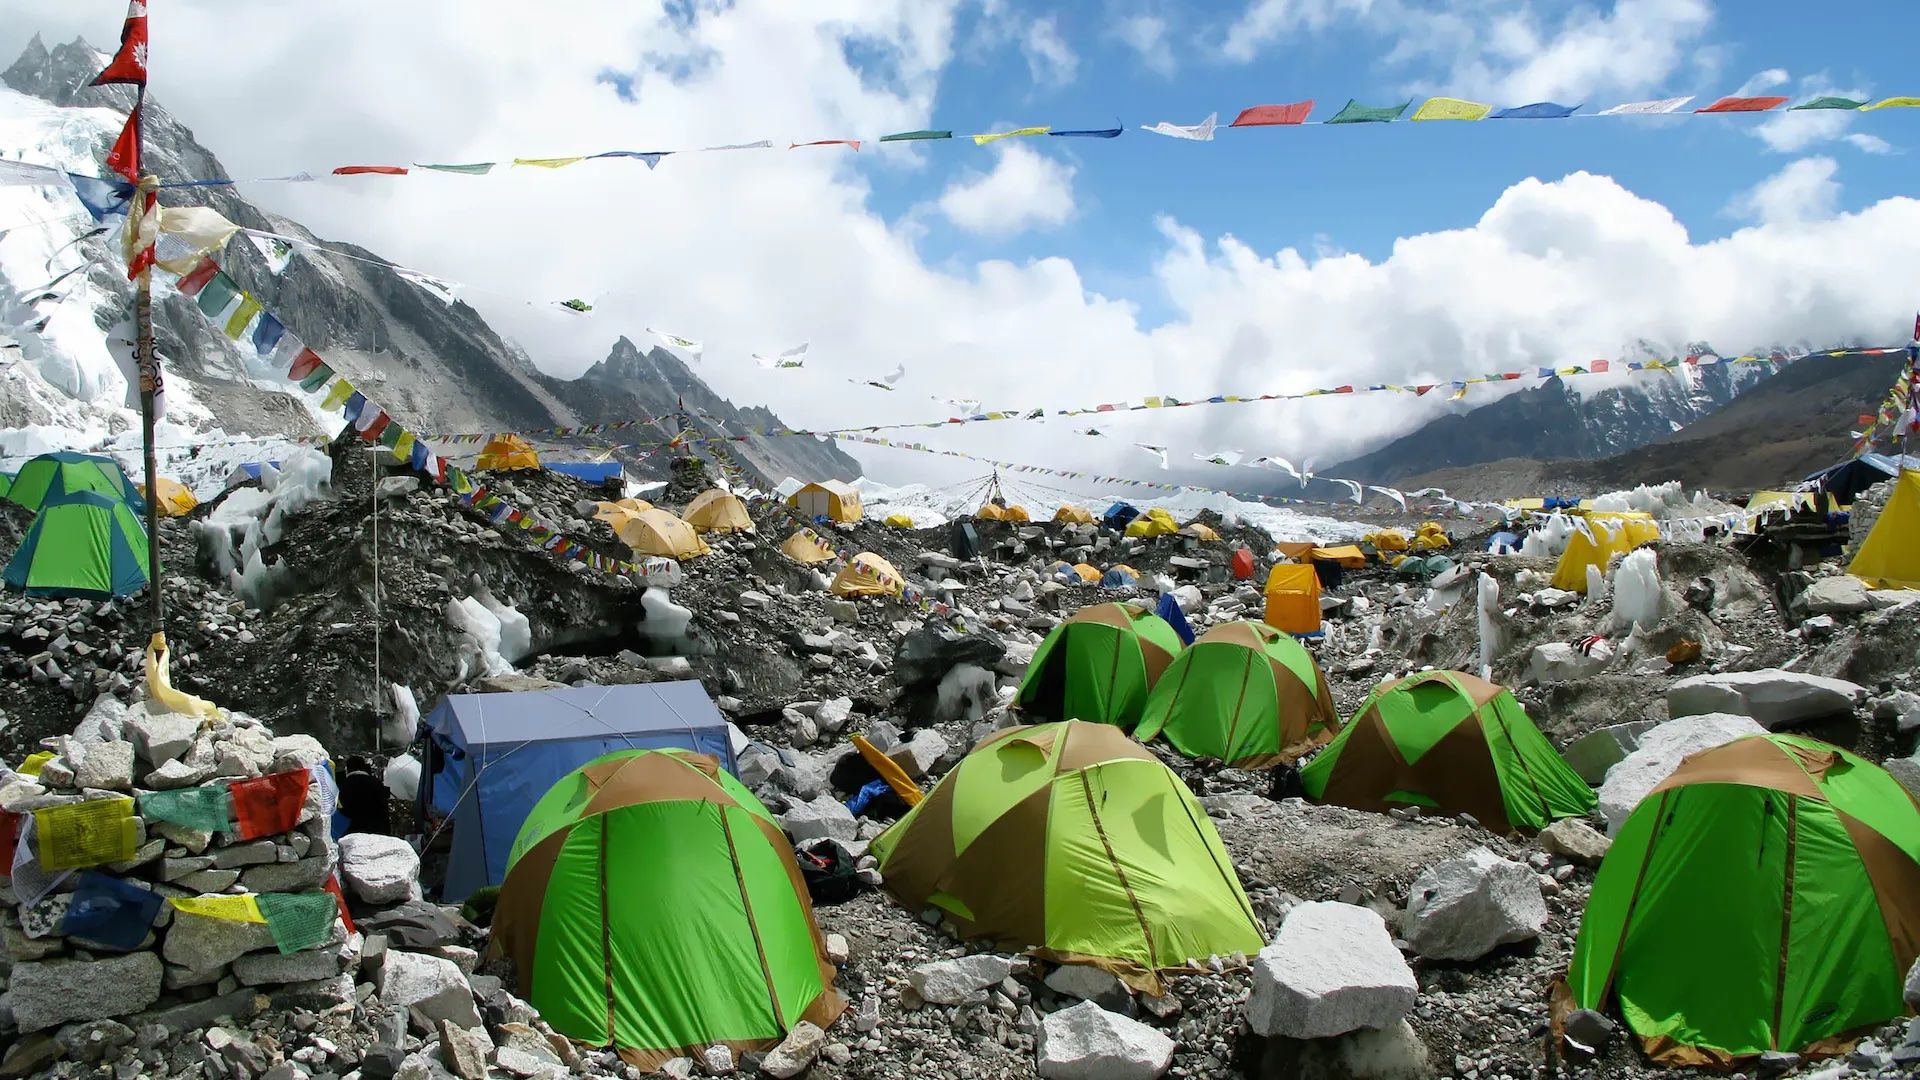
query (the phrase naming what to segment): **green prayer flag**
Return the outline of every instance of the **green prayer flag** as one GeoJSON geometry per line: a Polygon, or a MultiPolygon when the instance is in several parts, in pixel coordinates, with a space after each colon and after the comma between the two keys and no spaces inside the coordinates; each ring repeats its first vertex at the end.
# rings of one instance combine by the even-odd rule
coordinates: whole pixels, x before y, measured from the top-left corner
{"type": "Polygon", "coordinates": [[[224,326],[226,336],[232,339],[239,339],[250,321],[263,310],[262,305],[249,294],[242,293],[242,300],[224,326]]]}
{"type": "Polygon", "coordinates": [[[223,784],[141,794],[138,800],[142,817],[167,821],[203,832],[229,831],[233,827],[230,818],[230,798],[227,787],[223,784]]]}
{"type": "Polygon", "coordinates": [[[1857,110],[1867,103],[1863,100],[1856,100],[1838,96],[1820,96],[1803,103],[1792,106],[1788,111],[1813,110],[1857,110]]]}
{"type": "Polygon", "coordinates": [[[390,449],[395,448],[398,444],[401,437],[406,433],[404,428],[397,424],[389,422],[387,426],[383,429],[378,439],[381,444],[390,449]]]}
{"type": "Polygon", "coordinates": [[[1389,122],[1397,120],[1411,104],[1410,100],[1396,106],[1366,106],[1350,99],[1340,112],[1324,123],[1331,124],[1389,122]]]}
{"type": "Polygon", "coordinates": [[[236,282],[223,271],[217,271],[202,288],[196,298],[196,304],[202,312],[210,318],[221,313],[240,291],[236,282]]]}
{"type": "Polygon", "coordinates": [[[918,130],[885,135],[880,138],[878,142],[952,139],[953,133],[949,130],[918,130]]]}
{"type": "Polygon", "coordinates": [[[467,175],[483,175],[489,173],[495,163],[489,162],[468,164],[415,164],[416,168],[467,175]]]}
{"type": "Polygon", "coordinates": [[[311,393],[316,391],[333,377],[335,373],[328,365],[322,363],[317,366],[305,377],[299,383],[301,390],[311,393]]]}
{"type": "Polygon", "coordinates": [[[256,896],[256,901],[281,954],[293,953],[320,946],[330,938],[338,911],[338,902],[332,893],[321,891],[294,893],[263,893],[256,896]]]}

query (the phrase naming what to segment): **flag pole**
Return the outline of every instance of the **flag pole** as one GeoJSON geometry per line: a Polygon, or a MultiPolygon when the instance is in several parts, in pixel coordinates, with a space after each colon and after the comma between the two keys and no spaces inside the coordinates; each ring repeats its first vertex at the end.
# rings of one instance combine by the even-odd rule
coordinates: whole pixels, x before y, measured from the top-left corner
{"type": "MultiPolygon", "coordinates": [[[[152,319],[152,267],[150,263],[137,277],[135,299],[136,345],[135,353],[140,395],[146,500],[145,524],[147,533],[152,633],[165,634],[165,605],[162,588],[158,518],[157,458],[155,445],[156,411],[159,378],[152,319]]],[[[144,124],[143,109],[145,88],[142,84],[137,94],[134,114],[135,140],[139,160],[144,161],[144,124]]],[[[157,198],[157,188],[152,179],[143,175],[139,193],[141,216],[130,220],[129,227],[138,228],[138,223],[144,220],[148,202],[157,198]]]]}

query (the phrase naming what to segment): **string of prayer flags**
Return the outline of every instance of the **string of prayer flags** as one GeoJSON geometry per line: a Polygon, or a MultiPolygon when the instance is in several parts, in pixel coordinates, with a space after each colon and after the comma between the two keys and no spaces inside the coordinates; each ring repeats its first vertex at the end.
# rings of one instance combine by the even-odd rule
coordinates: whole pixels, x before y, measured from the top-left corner
{"type": "Polygon", "coordinates": [[[809,346],[805,343],[772,357],[761,354],[751,354],[761,368],[769,370],[790,369],[797,369],[804,366],[804,358],[809,346]]]}
{"type": "Polygon", "coordinates": [[[463,164],[429,164],[415,163],[412,168],[463,175],[485,175],[491,172],[495,163],[489,162],[463,164]]]}
{"type": "Polygon", "coordinates": [[[88,870],[82,872],[61,925],[60,933],[123,951],[130,951],[141,947],[162,907],[163,898],[157,893],[106,874],[88,870]]]}
{"type": "Polygon", "coordinates": [[[629,158],[638,159],[644,162],[650,170],[657,167],[661,159],[674,153],[673,151],[640,152],[630,151],[612,151],[591,155],[593,159],[612,158],[629,158]]]}
{"type": "Polygon", "coordinates": [[[134,800],[129,797],[114,797],[38,809],[33,812],[40,864],[46,870],[78,869],[131,859],[137,849],[140,826],[134,815],[134,800]]]}
{"type": "Polygon", "coordinates": [[[703,148],[703,152],[729,151],[759,149],[772,149],[772,140],[762,139],[753,142],[717,145],[703,148]]]}
{"type": "Polygon", "coordinates": [[[305,803],[310,782],[310,770],[299,770],[236,781],[229,785],[236,835],[243,840],[251,840],[292,831],[297,825],[305,803]]]}
{"type": "Polygon", "coordinates": [[[289,954],[321,946],[330,939],[338,912],[336,897],[325,890],[294,893],[261,893],[255,899],[280,953],[289,954]]]}
{"type": "Polygon", "coordinates": [[[831,146],[841,145],[848,146],[857,153],[860,149],[862,140],[856,139],[826,139],[791,143],[788,148],[795,149],[806,147],[831,146]]]}
{"type": "Polygon", "coordinates": [[[1409,119],[1413,121],[1477,121],[1485,118],[1492,110],[1492,105],[1447,97],[1433,97],[1424,102],[1409,119]]]}
{"type": "Polygon", "coordinates": [[[1600,111],[1598,115],[1659,115],[1677,113],[1695,99],[1691,95],[1619,104],[1600,111]]]}
{"type": "Polygon", "coordinates": [[[1292,126],[1305,124],[1315,103],[1311,98],[1301,102],[1284,104],[1252,106],[1241,111],[1229,127],[1266,126],[1292,126]]]}
{"type": "Polygon", "coordinates": [[[1374,123],[1391,122],[1397,120],[1411,104],[1411,100],[1396,106],[1367,106],[1350,99],[1344,107],[1332,118],[1324,122],[1328,124],[1374,123]]]}
{"type": "Polygon", "coordinates": [[[235,895],[210,894],[191,897],[176,897],[169,901],[177,911],[196,916],[240,922],[263,924],[267,921],[258,904],[256,894],[247,893],[235,895]]]}
{"type": "Polygon", "coordinates": [[[1192,125],[1178,125],[1164,121],[1151,125],[1143,125],[1143,130],[1170,137],[1193,141],[1213,141],[1218,113],[1210,113],[1201,123],[1192,125]]]}
{"type": "Polygon", "coordinates": [[[233,826],[229,809],[231,798],[225,785],[211,785],[140,794],[138,801],[142,816],[151,819],[165,821],[204,833],[232,831],[233,826]]]}
{"type": "Polygon", "coordinates": [[[684,351],[697,360],[701,358],[704,346],[699,342],[649,327],[645,331],[655,336],[671,348],[684,351]]]}

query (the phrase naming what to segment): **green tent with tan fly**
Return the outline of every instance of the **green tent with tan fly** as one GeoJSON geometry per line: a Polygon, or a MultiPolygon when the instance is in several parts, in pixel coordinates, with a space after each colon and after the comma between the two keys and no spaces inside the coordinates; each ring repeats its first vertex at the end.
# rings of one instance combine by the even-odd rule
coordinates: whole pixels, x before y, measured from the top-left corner
{"type": "Polygon", "coordinates": [[[1327,679],[1305,647],[1290,635],[1260,622],[1238,621],[1215,626],[1175,658],[1150,695],[1135,737],[1146,743],[1159,735],[1188,758],[1212,758],[1235,768],[1254,769],[1290,764],[1331,740],[1340,725],[1327,679]]]}
{"type": "Polygon", "coordinates": [[[493,928],[493,946],[515,963],[520,991],[554,1030],[581,1043],[614,1047],[625,1061],[645,1071],[721,1042],[739,1053],[773,1047],[803,1019],[827,1028],[844,1008],[790,843],[761,803],[711,756],[673,749],[618,751],[595,759],[563,777],[535,804],[517,836],[498,897],[493,928]]]}
{"type": "Polygon", "coordinates": [[[1083,607],[1048,633],[1028,666],[1014,706],[1033,717],[1049,720],[1074,719],[1114,724],[1130,730],[1140,719],[1150,691],[1183,647],[1173,627],[1156,615],[1118,602],[1083,607]]]}
{"type": "Polygon", "coordinates": [[[1653,1061],[1730,1070],[1769,1050],[1826,1056],[1846,1052],[1855,1036],[1908,1014],[1902,991],[1920,948],[1920,803],[1884,768],[1811,737],[1775,734],[1750,736],[1693,754],[1639,803],[1618,830],[1596,877],[1577,936],[1567,980],[1554,989],[1556,1022],[1574,1008],[1605,1009],[1614,1003],[1653,1061]]]}
{"type": "Polygon", "coordinates": [[[1329,746],[1301,769],[1300,779],[1307,796],[1317,801],[1382,812],[1397,807],[1413,807],[1448,815],[1469,813],[1493,832],[1537,831],[1558,818],[1585,816],[1597,805],[1596,795],[1559,755],[1510,692],[1495,684],[1458,671],[1424,671],[1378,687],[1329,746]]]}
{"type": "Polygon", "coordinates": [[[887,889],[913,913],[937,908],[961,937],[986,940],[1006,949],[1029,949],[1047,960],[1093,965],[1148,993],[1163,993],[1166,973],[1196,970],[1189,962],[1258,952],[1265,939],[1209,816],[1178,777],[1149,752],[1112,725],[1073,721],[1003,729],[988,736],[903,818],[870,844],[887,889]]]}

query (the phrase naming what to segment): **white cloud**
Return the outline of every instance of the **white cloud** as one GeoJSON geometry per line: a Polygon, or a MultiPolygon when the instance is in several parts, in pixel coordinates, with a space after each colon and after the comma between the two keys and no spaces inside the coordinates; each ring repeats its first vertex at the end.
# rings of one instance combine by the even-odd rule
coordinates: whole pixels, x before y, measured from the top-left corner
{"type": "Polygon", "coordinates": [[[938,199],[938,208],[951,223],[970,232],[1003,236],[1038,227],[1058,225],[1069,219],[1074,211],[1073,179],[1076,167],[1042,154],[1018,142],[1005,143],[991,172],[970,174],[953,182],[938,199]]]}
{"type": "Polygon", "coordinates": [[[1837,179],[1838,164],[1830,157],[1818,156],[1798,159],[1733,199],[1727,209],[1733,215],[1771,225],[1781,225],[1832,218],[1842,186],[1837,179]]]}
{"type": "Polygon", "coordinates": [[[1365,17],[1374,5],[1372,0],[1253,0],[1228,30],[1222,48],[1227,59],[1243,63],[1255,59],[1265,47],[1302,31],[1318,31],[1345,17],[1365,17]]]}
{"type": "Polygon", "coordinates": [[[1783,68],[1769,68],[1756,73],[1731,95],[1743,97],[1761,95],[1785,85],[1791,81],[1789,73],[1783,68]]]}
{"type": "Polygon", "coordinates": [[[1122,17],[1114,24],[1113,35],[1138,54],[1143,66],[1149,70],[1164,77],[1170,77],[1177,71],[1177,60],[1167,39],[1169,27],[1165,19],[1155,14],[1143,12],[1122,17]]]}
{"type": "Polygon", "coordinates": [[[1890,143],[1881,137],[1866,133],[1853,133],[1842,137],[1844,141],[1865,153],[1878,155],[1892,153],[1894,149],[1890,143]]]}
{"type": "Polygon", "coordinates": [[[1050,86],[1063,86],[1073,81],[1077,73],[1078,56],[1060,34],[1054,17],[1032,20],[1021,39],[1021,48],[1035,83],[1050,86]]]}
{"type": "MultiPolygon", "coordinates": [[[[1798,110],[1783,107],[1770,113],[1749,130],[1775,153],[1798,154],[1824,143],[1842,141],[1865,153],[1882,154],[1892,151],[1891,145],[1877,135],[1851,131],[1860,114],[1849,110],[1798,110]]],[[[1823,73],[1801,78],[1791,95],[1797,102],[1830,96],[1854,100],[1871,100],[1873,94],[1859,86],[1839,87],[1823,73]]],[[[1783,92],[1789,81],[1786,71],[1771,69],[1750,81],[1739,93],[1783,92]]]]}

